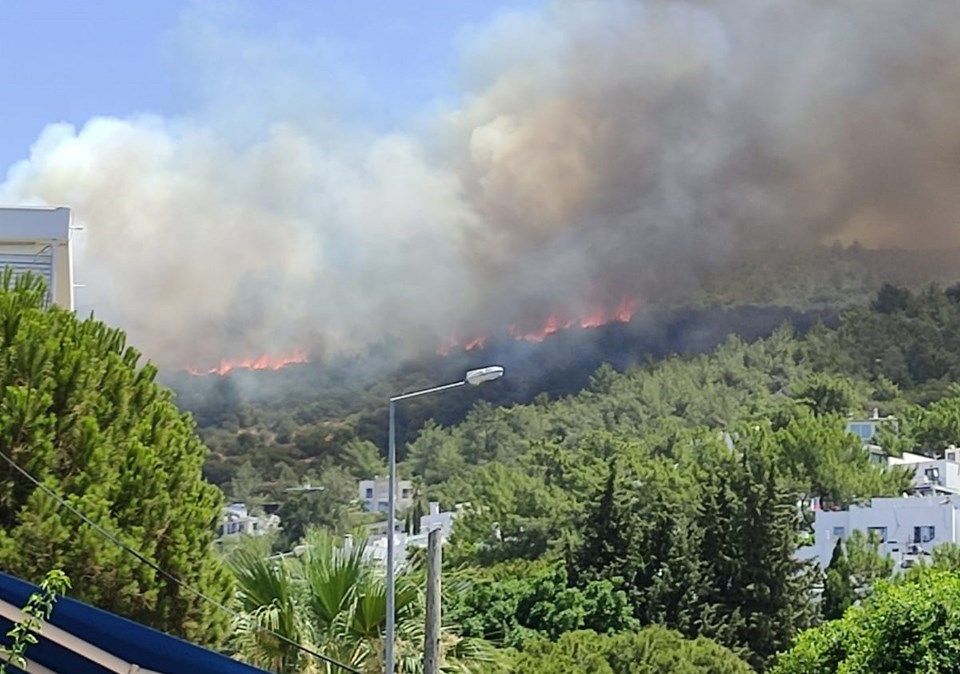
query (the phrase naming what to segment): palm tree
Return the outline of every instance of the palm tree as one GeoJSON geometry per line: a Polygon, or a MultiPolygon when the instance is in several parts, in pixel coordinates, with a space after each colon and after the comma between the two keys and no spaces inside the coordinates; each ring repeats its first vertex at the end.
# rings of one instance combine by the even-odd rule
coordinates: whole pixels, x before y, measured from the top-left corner
{"type": "MultiPolygon", "coordinates": [[[[233,553],[227,561],[237,580],[240,617],[235,626],[237,652],[242,659],[280,674],[309,673],[342,674],[335,665],[317,661],[293,646],[263,632],[266,628],[308,648],[367,672],[382,672],[386,615],[385,580],[382,571],[367,560],[363,543],[346,546],[329,534],[311,533],[306,537],[304,553],[298,557],[267,559],[262,545],[252,544],[233,553]]],[[[424,603],[416,570],[407,570],[396,577],[397,674],[417,674],[422,671],[423,617],[424,603]]],[[[465,674],[494,671],[499,663],[499,653],[485,641],[458,637],[448,626],[443,635],[446,657],[444,671],[465,674]]]]}
{"type": "Polygon", "coordinates": [[[299,644],[310,647],[313,643],[311,626],[300,608],[296,581],[288,564],[269,560],[261,546],[250,544],[233,549],[229,558],[229,565],[236,577],[238,589],[237,596],[241,611],[234,627],[241,656],[248,656],[252,663],[279,673],[301,671],[302,652],[292,644],[299,644]],[[282,635],[287,641],[276,638],[267,632],[282,635]]]}

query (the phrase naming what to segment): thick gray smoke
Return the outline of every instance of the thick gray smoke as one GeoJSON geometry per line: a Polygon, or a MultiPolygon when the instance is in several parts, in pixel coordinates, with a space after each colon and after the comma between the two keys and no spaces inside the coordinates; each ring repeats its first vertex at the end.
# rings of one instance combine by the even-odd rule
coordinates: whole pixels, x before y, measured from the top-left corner
{"type": "MultiPolygon", "coordinates": [[[[78,275],[87,286],[84,297],[103,317],[125,327],[151,358],[175,364],[216,362],[218,358],[289,349],[350,348],[391,333],[426,345],[512,323],[531,327],[552,311],[572,316],[615,305],[626,295],[646,301],[695,291],[699,279],[735,265],[741,251],[857,240],[871,246],[938,247],[960,245],[960,4],[954,0],[653,0],[633,2],[570,0],[538,12],[506,16],[465,44],[463,102],[414,132],[376,136],[338,121],[331,102],[295,76],[290,52],[276,62],[261,43],[249,68],[235,67],[229,78],[210,66],[216,93],[192,119],[93,119],[80,130],[52,125],[0,188],[0,201],[70,204],[86,227],[77,256],[78,275]],[[291,67],[282,73],[261,65],[279,62],[291,67]]],[[[238,50],[205,35],[198,59],[209,65],[238,50]]]]}

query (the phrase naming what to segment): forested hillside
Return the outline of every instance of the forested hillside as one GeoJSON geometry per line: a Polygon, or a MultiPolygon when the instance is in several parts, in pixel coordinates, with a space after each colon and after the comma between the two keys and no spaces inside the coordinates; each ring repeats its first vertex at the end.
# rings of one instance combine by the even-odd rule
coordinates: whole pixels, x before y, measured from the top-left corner
{"type": "MultiPolygon", "coordinates": [[[[885,314],[855,309],[868,306],[886,279],[919,293],[932,279],[950,283],[958,277],[960,250],[922,251],[870,250],[854,246],[798,251],[765,251],[720,277],[704,279],[702,290],[690,306],[665,306],[650,298],[628,324],[614,323],[594,329],[571,329],[551,335],[542,343],[517,342],[504,332],[489,335],[482,350],[453,349],[446,357],[431,351],[414,356],[389,339],[355,356],[318,356],[310,363],[290,366],[279,371],[233,371],[227,376],[196,377],[185,373],[167,373],[166,381],[177,393],[177,405],[193,414],[210,452],[204,472],[216,484],[227,485],[247,460],[261,480],[278,480],[283,467],[319,471],[332,464],[371,469],[369,446],[360,451],[354,440],[369,441],[381,452],[386,445],[385,400],[393,394],[459,378],[466,369],[494,362],[505,365],[510,375],[494,387],[413,401],[400,410],[398,436],[401,447],[415,438],[428,419],[445,426],[461,422],[478,399],[496,406],[527,403],[544,394],[553,399],[578,393],[586,387],[597,368],[606,362],[619,371],[670,357],[708,353],[733,334],[748,342],[767,336],[787,321],[800,336],[818,321],[836,327],[838,312],[853,309],[842,330],[856,334],[865,321],[883,322],[885,314]]],[[[930,395],[936,397],[941,390],[937,361],[943,357],[920,345],[884,360],[877,348],[897,339],[885,328],[875,331],[872,345],[863,333],[834,346],[835,356],[823,351],[813,365],[840,373],[870,378],[883,373],[898,385],[930,382],[930,395]],[[853,362],[830,362],[841,352],[853,362]],[[925,352],[930,363],[919,363],[925,352]],[[904,371],[906,359],[914,371],[904,371]]]]}
{"type": "MultiPolygon", "coordinates": [[[[522,405],[477,401],[459,424],[428,423],[402,451],[401,472],[413,478],[419,504],[430,498],[465,508],[445,553],[448,570],[447,615],[465,637],[481,637],[501,648],[531,655],[516,660],[519,671],[539,671],[535,654],[591,652],[617,672],[614,634],[625,640],[654,638],[642,629],[655,624],[670,630],[664,638],[704,639],[724,646],[758,672],[770,668],[802,632],[823,620],[813,590],[824,582],[815,569],[794,560],[795,548],[813,536],[811,502],[815,497],[826,507],[844,507],[871,496],[898,495],[910,484],[907,472],[871,463],[858,439],[844,431],[846,418],[872,410],[899,415],[898,435],[888,432],[882,442],[888,449],[935,452],[960,439],[960,389],[951,387],[960,372],[960,293],[954,288],[913,291],[887,284],[868,305],[844,310],[833,327],[819,323],[802,336],[786,323],[768,337],[750,342],[731,335],[709,353],[678,355],[617,370],[608,364],[596,369],[580,393],[553,398],[543,394],[522,405]]],[[[360,517],[352,505],[356,477],[384,469],[378,446],[359,437],[348,416],[322,439],[332,448],[306,474],[281,466],[279,481],[259,475],[259,435],[236,425],[240,438],[251,437],[242,458],[250,461],[226,487],[231,495],[255,502],[307,477],[326,491],[286,498],[280,512],[290,530],[277,545],[287,547],[310,525],[345,534],[360,517]]]]}
{"type": "Polygon", "coordinates": [[[888,283],[917,290],[931,283],[948,286],[960,280],[960,249],[923,250],[869,249],[855,245],[799,249],[785,247],[778,250],[763,249],[744,256],[739,266],[716,276],[705,279],[702,291],[693,300],[693,304],[732,306],[744,304],[779,304],[806,308],[819,307],[832,308],[867,304],[883,284],[888,283]]]}
{"type": "MultiPolygon", "coordinates": [[[[765,338],[749,341],[730,335],[714,350],[594,371],[582,392],[561,396],[538,395],[529,403],[480,400],[455,424],[428,423],[403,449],[402,472],[414,480],[418,508],[431,498],[463,509],[445,553],[445,637],[450,661],[474,672],[659,672],[836,671],[841,662],[891,663],[882,671],[902,671],[914,652],[908,609],[927,620],[938,610],[923,588],[956,594],[960,550],[940,550],[931,562],[948,575],[918,569],[892,590],[882,582],[890,567],[869,540],[846,540],[827,576],[795,558],[796,548],[812,538],[812,499],[827,508],[845,507],[873,496],[899,495],[910,482],[905,470],[872,463],[856,438],[843,430],[847,417],[873,408],[898,415],[899,426],[880,437],[885,450],[935,453],[960,439],[960,289],[913,291],[888,284],[865,306],[844,310],[833,327],[820,322],[801,335],[786,323],[765,338]],[[852,643],[876,644],[882,636],[898,648],[865,650],[852,643]]],[[[348,551],[340,542],[364,517],[353,502],[356,478],[384,469],[378,446],[358,436],[348,413],[341,422],[346,441],[308,466],[280,465],[277,478],[263,476],[253,464],[265,462],[257,430],[242,417],[259,413],[252,405],[237,400],[233,429],[247,460],[224,490],[254,506],[278,498],[284,529],[275,540],[258,541],[286,551],[306,537],[312,546],[304,557],[277,564],[267,559],[268,546],[236,549],[226,556],[232,579],[209,551],[217,492],[198,480],[203,449],[153,378],[153,367],[136,368],[137,352],[126,347],[123,334],[57,309],[42,309],[42,286],[26,278],[13,287],[9,274],[0,285],[0,306],[7,315],[8,421],[14,426],[9,451],[92,516],[106,503],[115,516],[139,489],[115,490],[148,477],[168,496],[185,489],[198,498],[157,501],[196,534],[183,539],[190,549],[158,547],[170,569],[186,558],[208,590],[231,595],[242,618],[227,639],[230,652],[285,672],[301,671],[307,663],[301,650],[278,649],[255,626],[266,620],[298,643],[310,643],[376,671],[384,609],[381,580],[363,561],[362,538],[348,551]],[[78,474],[43,447],[84,454],[78,474]],[[325,490],[286,495],[278,488],[307,480],[325,490]],[[89,482],[90,471],[129,478],[89,482]]],[[[223,638],[224,614],[183,622],[167,609],[183,597],[141,607],[130,599],[130,582],[114,593],[116,563],[81,572],[76,560],[113,558],[135,580],[139,573],[97,536],[63,537],[76,523],[33,490],[31,498],[9,501],[7,567],[34,576],[51,560],[70,570],[77,590],[124,613],[209,642],[223,638]],[[41,537],[48,556],[24,556],[18,551],[36,548],[38,527],[56,535],[41,537]]],[[[400,579],[404,657],[417,660],[423,613],[421,572],[416,554],[400,579]]],[[[130,525],[97,515],[107,526],[145,532],[146,549],[171,529],[127,508],[130,525]]],[[[31,495],[9,470],[10,495],[31,495]]],[[[944,656],[959,644],[945,633],[944,656]]],[[[145,577],[152,597],[166,597],[145,577]]],[[[196,605],[184,616],[214,609],[196,605]]]]}
{"type": "Polygon", "coordinates": [[[302,470],[320,469],[329,464],[350,465],[367,460],[347,451],[354,441],[369,442],[382,450],[386,446],[385,401],[394,394],[460,379],[467,369],[493,363],[504,365],[510,375],[495,386],[412,401],[398,412],[398,436],[400,445],[413,440],[427,419],[445,425],[460,423],[478,399],[499,406],[530,402],[542,394],[552,399],[578,393],[586,387],[597,368],[606,363],[621,371],[639,363],[654,362],[672,354],[697,354],[710,351],[733,333],[749,341],[769,335],[786,320],[802,333],[820,320],[835,323],[835,313],[825,310],[798,311],[784,306],[680,309],[646,312],[627,324],[615,323],[592,329],[570,329],[549,336],[541,343],[518,341],[505,334],[490,338],[482,349],[405,356],[397,343],[384,343],[361,356],[336,358],[292,366],[276,371],[235,371],[225,376],[196,377],[183,373],[172,381],[181,407],[192,412],[211,451],[206,467],[208,478],[221,485],[229,481],[247,459],[265,480],[277,479],[283,464],[302,470]]]}
{"type": "Polygon", "coordinates": [[[934,453],[960,437],[960,391],[951,388],[960,360],[956,339],[960,318],[957,292],[932,289],[918,294],[887,285],[869,306],[845,312],[837,328],[818,327],[800,339],[786,326],[767,339],[750,344],[731,337],[713,353],[636,367],[622,374],[603,366],[583,393],[563,399],[502,408],[478,404],[463,423],[447,429],[431,425],[409,446],[405,468],[423,481],[424,492],[449,506],[469,501],[468,513],[458,523],[447,559],[462,567],[466,585],[448,602],[468,633],[520,648],[579,628],[610,634],[632,629],[629,621],[663,625],[690,637],[708,637],[734,650],[759,671],[767,669],[801,632],[822,619],[811,591],[823,581],[813,569],[794,561],[794,549],[812,536],[810,499],[817,496],[826,508],[843,507],[871,496],[899,495],[909,483],[906,472],[871,464],[858,439],[843,431],[846,417],[875,407],[901,417],[899,435],[884,437],[885,446],[934,453]]]}
{"type": "Polygon", "coordinates": [[[277,372],[239,371],[224,377],[179,377],[178,404],[195,414],[202,436],[212,451],[205,466],[209,479],[226,486],[248,462],[247,474],[267,483],[279,480],[285,468],[320,473],[335,467],[364,476],[376,470],[386,442],[385,401],[392,394],[459,378],[466,369],[491,362],[505,364],[509,376],[492,386],[413,401],[398,411],[400,451],[427,425],[426,438],[432,433],[428,420],[445,427],[497,408],[525,402],[540,410],[546,402],[586,391],[549,409],[567,417],[581,412],[567,409],[596,394],[598,386],[613,386],[613,393],[638,403],[631,388],[654,379],[670,382],[663,389],[683,398],[672,411],[659,402],[646,414],[661,419],[672,417],[719,426],[734,420],[744,408],[706,395],[707,374],[692,375],[692,368],[720,372],[732,362],[743,362],[748,389],[733,387],[761,412],[766,389],[788,393],[787,381],[818,371],[851,378],[860,411],[871,406],[894,409],[903,401],[928,402],[940,398],[958,373],[958,291],[931,288],[917,292],[889,284],[867,305],[846,309],[840,318],[829,312],[804,312],[772,307],[661,312],[642,321],[560,333],[538,345],[506,339],[492,340],[483,350],[405,360],[398,367],[388,345],[365,356],[290,367],[277,372]],[[760,382],[763,361],[784,355],[747,355],[751,348],[770,349],[777,345],[796,354],[760,382]],[[698,416],[703,397],[710,400],[715,420],[698,416]],[[751,343],[787,323],[790,329],[761,344],[751,343]],[[613,377],[613,371],[624,371],[624,378],[613,377]],[[820,319],[820,326],[803,336],[820,319]]]}

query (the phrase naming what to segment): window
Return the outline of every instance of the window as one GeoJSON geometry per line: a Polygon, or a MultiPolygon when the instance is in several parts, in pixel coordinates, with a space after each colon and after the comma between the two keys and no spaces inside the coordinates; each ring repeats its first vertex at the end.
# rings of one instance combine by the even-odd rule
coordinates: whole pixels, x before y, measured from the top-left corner
{"type": "Polygon", "coordinates": [[[365,498],[368,499],[372,499],[373,497],[373,488],[366,488],[365,491],[365,498]]]}
{"type": "Polygon", "coordinates": [[[939,483],[939,469],[936,467],[929,468],[925,469],[924,473],[928,481],[932,482],[939,483]]]}
{"type": "Polygon", "coordinates": [[[867,442],[872,439],[875,433],[875,426],[871,423],[857,423],[856,422],[848,424],[848,432],[858,436],[863,442],[867,442]]]}
{"type": "Polygon", "coordinates": [[[925,543],[933,541],[935,538],[935,526],[916,526],[914,529],[914,543],[925,543]]]}
{"type": "Polygon", "coordinates": [[[887,527],[868,527],[867,532],[868,536],[868,540],[873,540],[881,543],[887,540],[887,527]]]}
{"type": "Polygon", "coordinates": [[[845,533],[845,527],[841,526],[834,526],[833,529],[833,537],[838,538],[842,538],[845,533]]]}
{"type": "Polygon", "coordinates": [[[406,488],[402,490],[402,498],[406,499],[410,497],[410,494],[411,490],[407,488],[406,488]]]}

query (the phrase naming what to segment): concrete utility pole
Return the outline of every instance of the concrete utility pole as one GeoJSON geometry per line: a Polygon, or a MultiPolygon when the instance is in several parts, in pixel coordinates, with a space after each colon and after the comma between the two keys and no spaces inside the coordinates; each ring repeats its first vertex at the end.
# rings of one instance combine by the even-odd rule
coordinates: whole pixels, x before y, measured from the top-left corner
{"type": "Polygon", "coordinates": [[[424,652],[424,674],[439,674],[442,657],[440,640],[441,636],[441,600],[442,532],[438,528],[428,534],[427,565],[426,620],[424,652]]]}

